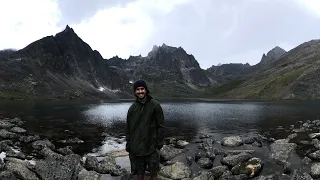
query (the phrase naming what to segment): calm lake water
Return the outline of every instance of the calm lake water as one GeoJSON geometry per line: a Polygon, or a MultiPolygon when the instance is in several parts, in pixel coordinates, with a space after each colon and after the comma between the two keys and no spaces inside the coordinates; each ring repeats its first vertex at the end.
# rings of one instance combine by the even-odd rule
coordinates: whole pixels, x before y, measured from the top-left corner
{"type": "MultiPolygon", "coordinates": [[[[201,133],[207,133],[214,134],[215,137],[221,137],[233,134],[261,134],[268,132],[276,139],[286,137],[287,134],[274,130],[279,126],[288,127],[298,121],[316,120],[320,118],[320,101],[309,101],[297,102],[291,101],[269,102],[235,102],[191,101],[181,100],[179,101],[160,101],[164,111],[165,117],[165,131],[166,137],[173,136],[183,136],[186,140],[191,141],[201,133]]],[[[0,117],[20,117],[26,122],[22,127],[27,129],[31,133],[37,134],[54,142],[58,148],[66,146],[57,142],[60,139],[64,139],[73,137],[77,137],[85,141],[85,143],[73,146],[75,152],[81,154],[89,153],[96,147],[101,154],[114,149],[124,149],[124,143],[119,143],[119,139],[114,139],[111,137],[117,137],[123,140],[125,129],[126,114],[131,102],[112,102],[54,101],[38,102],[16,101],[2,101],[0,104],[0,117]],[[105,140],[104,133],[112,134],[113,135],[105,140]]]]}
{"type": "MultiPolygon", "coordinates": [[[[182,100],[178,101],[160,101],[164,111],[165,118],[166,136],[184,136],[187,140],[191,140],[200,133],[217,133],[222,135],[252,133],[263,133],[274,129],[279,126],[287,127],[300,121],[314,120],[320,118],[320,101],[315,101],[293,102],[295,101],[275,102],[237,102],[185,101],[182,100]]],[[[101,134],[105,132],[112,134],[119,137],[124,136],[126,115],[131,102],[109,102],[57,101],[34,102],[22,101],[2,101],[0,104],[0,117],[20,117],[26,122],[23,126],[31,133],[35,133],[54,141],[62,138],[73,137],[78,137],[86,142],[75,150],[79,153],[89,152],[94,148],[100,146],[104,138],[101,134]]]]}

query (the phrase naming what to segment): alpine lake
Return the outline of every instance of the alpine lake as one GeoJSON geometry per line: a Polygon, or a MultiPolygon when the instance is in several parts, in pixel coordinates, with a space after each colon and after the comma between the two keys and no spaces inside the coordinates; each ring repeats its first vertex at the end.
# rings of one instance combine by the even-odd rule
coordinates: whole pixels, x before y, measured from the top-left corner
{"type": "MultiPolygon", "coordinates": [[[[320,101],[245,101],[225,100],[195,99],[159,100],[163,109],[165,118],[165,131],[166,143],[176,143],[179,139],[183,147],[174,147],[184,152],[169,161],[179,161],[187,164],[186,156],[193,157],[207,146],[212,149],[237,151],[238,150],[254,150],[253,157],[258,157],[264,162],[259,174],[265,176],[279,172],[279,177],[285,170],[290,177],[295,169],[300,169],[304,172],[310,173],[311,162],[306,164],[303,159],[315,150],[313,141],[309,134],[319,132],[320,123],[316,120],[320,119],[320,101]],[[286,143],[296,143],[294,152],[288,152],[288,157],[286,161],[291,164],[288,168],[271,157],[272,151],[271,144],[280,139],[287,140],[286,143]],[[234,136],[241,137],[243,143],[235,146],[227,146],[223,145],[224,138],[234,136]]],[[[113,152],[123,152],[125,147],[126,114],[133,100],[113,101],[83,101],[72,100],[68,101],[0,101],[0,119],[19,117],[24,123],[18,126],[26,130],[28,134],[39,135],[41,139],[47,139],[55,145],[55,149],[71,146],[73,152],[83,157],[89,155],[102,158],[105,154],[113,152]],[[72,142],[67,139],[75,139],[79,141],[72,142]]],[[[130,164],[128,156],[124,153],[115,158],[117,164],[130,172],[130,164]]],[[[193,178],[200,171],[210,169],[201,167],[198,163],[194,162],[187,166],[192,170],[193,178]]],[[[212,167],[220,166],[223,155],[215,155],[212,167]]],[[[120,177],[103,174],[100,179],[120,179],[120,177]]],[[[20,151],[27,153],[28,149],[21,147],[20,151]]]]}

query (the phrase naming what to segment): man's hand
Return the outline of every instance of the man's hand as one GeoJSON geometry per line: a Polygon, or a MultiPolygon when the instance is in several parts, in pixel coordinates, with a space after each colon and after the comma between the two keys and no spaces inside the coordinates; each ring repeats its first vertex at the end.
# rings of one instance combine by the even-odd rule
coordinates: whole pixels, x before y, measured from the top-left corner
{"type": "Polygon", "coordinates": [[[156,148],[157,153],[160,153],[160,150],[156,148]]]}

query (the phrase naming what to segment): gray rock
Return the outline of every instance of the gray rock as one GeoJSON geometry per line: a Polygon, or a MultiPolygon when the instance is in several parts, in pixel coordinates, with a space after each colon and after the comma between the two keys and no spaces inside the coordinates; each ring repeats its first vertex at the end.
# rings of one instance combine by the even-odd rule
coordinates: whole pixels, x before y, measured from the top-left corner
{"type": "Polygon", "coordinates": [[[232,155],[236,155],[242,153],[252,154],[255,153],[255,150],[227,150],[223,152],[224,156],[232,155]]]}
{"type": "Polygon", "coordinates": [[[10,132],[4,129],[1,129],[0,132],[0,138],[7,139],[14,139],[18,138],[18,135],[16,133],[10,132]]]}
{"type": "Polygon", "coordinates": [[[105,156],[104,159],[99,162],[98,169],[96,171],[99,173],[105,174],[107,173],[112,175],[113,176],[119,176],[123,174],[121,167],[117,166],[116,162],[114,158],[114,157],[109,156],[105,156]]]}
{"type": "Polygon", "coordinates": [[[205,169],[209,169],[213,167],[213,162],[208,158],[200,158],[197,162],[197,163],[200,167],[205,169]]]}
{"type": "Polygon", "coordinates": [[[318,138],[320,137],[320,133],[312,133],[310,134],[309,135],[309,136],[311,139],[318,138]]]}
{"type": "Polygon", "coordinates": [[[312,143],[316,149],[320,149],[320,140],[316,139],[314,139],[313,138],[312,143]]]}
{"type": "Polygon", "coordinates": [[[167,161],[163,163],[164,166],[171,165],[175,163],[177,161],[167,161]]]}
{"type": "Polygon", "coordinates": [[[50,142],[50,141],[46,139],[44,140],[39,140],[35,141],[32,143],[32,147],[36,150],[41,150],[46,147],[50,148],[51,149],[55,149],[55,145],[50,142]]]}
{"type": "Polygon", "coordinates": [[[173,137],[169,137],[165,139],[166,144],[176,144],[177,140],[177,139],[173,137]]]}
{"type": "Polygon", "coordinates": [[[256,176],[261,172],[263,165],[262,160],[258,158],[251,158],[246,162],[238,164],[233,167],[232,166],[231,172],[235,175],[246,174],[247,176],[252,177],[256,176]]]}
{"type": "Polygon", "coordinates": [[[219,180],[227,180],[232,179],[233,175],[228,169],[227,171],[223,172],[223,173],[219,178],[219,180]]]}
{"type": "Polygon", "coordinates": [[[93,170],[95,171],[98,170],[99,162],[97,158],[93,156],[87,156],[86,159],[85,164],[85,168],[90,171],[93,170]]]}
{"type": "Polygon", "coordinates": [[[180,148],[184,148],[190,143],[186,142],[188,141],[178,140],[176,144],[177,147],[180,148]]]}
{"type": "Polygon", "coordinates": [[[313,163],[311,166],[311,170],[309,171],[312,173],[310,173],[313,178],[320,178],[320,164],[318,161],[317,163],[313,163]]]}
{"type": "Polygon", "coordinates": [[[281,141],[276,141],[270,145],[271,151],[271,158],[276,161],[276,163],[280,164],[284,164],[288,160],[290,156],[293,151],[297,146],[295,143],[289,143],[281,141]]]}
{"type": "Polygon", "coordinates": [[[175,164],[167,166],[163,166],[160,170],[159,175],[160,175],[167,178],[174,179],[179,179],[190,178],[191,174],[191,172],[190,168],[183,163],[181,162],[176,162],[175,164]]]}
{"type": "Polygon", "coordinates": [[[79,173],[78,175],[78,179],[76,180],[100,180],[101,178],[101,174],[98,173],[94,171],[87,171],[86,169],[82,169],[79,173]]]}
{"type": "Polygon", "coordinates": [[[60,154],[65,155],[73,154],[72,147],[73,146],[65,146],[67,147],[57,149],[57,150],[60,154]]]}
{"type": "Polygon", "coordinates": [[[183,151],[182,149],[178,149],[173,147],[169,145],[165,145],[161,148],[160,153],[160,157],[164,160],[166,161],[171,159],[176,156],[182,153],[183,151]]]}
{"type": "Polygon", "coordinates": [[[316,160],[316,161],[320,160],[320,150],[318,150],[314,152],[309,154],[308,157],[312,159],[312,160],[316,160]]]}
{"type": "Polygon", "coordinates": [[[241,137],[239,136],[231,136],[229,137],[224,137],[222,140],[222,145],[225,146],[232,147],[239,146],[243,145],[243,141],[241,137]]]}
{"type": "Polygon", "coordinates": [[[71,144],[80,144],[84,143],[84,141],[76,137],[74,138],[73,138],[65,140],[59,140],[58,142],[62,143],[71,144]]]}
{"type": "Polygon", "coordinates": [[[24,129],[20,127],[14,127],[9,130],[10,131],[16,133],[24,133],[28,132],[24,129]]]}
{"type": "Polygon", "coordinates": [[[195,159],[194,157],[195,161],[197,161],[201,158],[203,158],[207,157],[207,154],[205,152],[201,151],[196,153],[195,154],[195,159]]]}
{"type": "Polygon", "coordinates": [[[18,126],[22,125],[23,124],[25,123],[19,118],[17,117],[9,120],[8,119],[9,122],[14,124],[18,126]]]}
{"type": "Polygon", "coordinates": [[[0,161],[0,171],[3,171],[5,167],[5,164],[3,160],[1,158],[0,161]]]}
{"type": "Polygon", "coordinates": [[[228,171],[228,167],[226,166],[217,166],[213,168],[212,167],[211,171],[214,176],[215,179],[219,178],[224,172],[228,171]]]}
{"type": "Polygon", "coordinates": [[[234,155],[230,155],[225,157],[221,159],[221,164],[225,165],[232,166],[232,167],[240,163],[242,163],[252,158],[253,158],[251,154],[245,153],[239,153],[241,154],[234,155]]]}
{"type": "Polygon", "coordinates": [[[294,129],[291,131],[297,133],[306,132],[306,129],[302,127],[298,129],[294,129]]]}
{"type": "Polygon", "coordinates": [[[214,142],[216,141],[212,139],[206,139],[203,143],[202,145],[204,150],[212,150],[214,142]]]}
{"type": "Polygon", "coordinates": [[[205,154],[207,158],[211,159],[209,160],[214,160],[216,156],[215,155],[214,151],[212,150],[208,150],[205,154]]]}
{"type": "Polygon", "coordinates": [[[283,164],[284,174],[290,174],[292,171],[292,167],[290,162],[286,162],[283,164]]]}
{"type": "Polygon", "coordinates": [[[292,177],[292,179],[290,180],[313,180],[313,179],[307,172],[303,172],[300,170],[294,170],[292,177]]]}
{"type": "Polygon", "coordinates": [[[251,144],[255,142],[255,139],[252,137],[248,137],[244,138],[244,143],[247,144],[251,144]]]}
{"type": "Polygon", "coordinates": [[[252,144],[258,147],[262,147],[262,143],[261,140],[260,140],[257,138],[255,138],[255,142],[252,144]]]}
{"type": "Polygon", "coordinates": [[[6,156],[7,157],[12,157],[24,160],[25,159],[28,157],[23,153],[19,151],[14,151],[11,147],[8,151],[7,149],[6,156]]]}
{"type": "Polygon", "coordinates": [[[301,125],[303,126],[301,127],[308,128],[312,127],[312,124],[311,124],[307,122],[301,125]]]}
{"type": "Polygon", "coordinates": [[[6,120],[2,120],[1,122],[0,120],[0,129],[9,129],[15,126],[15,124],[13,124],[6,120]]]}
{"type": "Polygon", "coordinates": [[[214,154],[217,155],[224,155],[225,153],[226,152],[222,149],[215,149],[217,148],[213,149],[214,154]]]}
{"type": "Polygon", "coordinates": [[[6,162],[6,169],[9,171],[13,172],[17,178],[27,180],[39,180],[35,173],[28,169],[27,164],[27,162],[19,159],[13,158],[5,158],[6,162]]]}
{"type": "MultiPolygon", "coordinates": [[[[63,156],[59,154],[50,152],[50,155],[47,155],[44,160],[42,160],[36,161],[35,167],[34,168],[34,172],[36,172],[41,179],[52,180],[61,179],[76,180],[80,171],[82,168],[80,162],[81,157],[78,155],[74,154],[63,156]]],[[[49,152],[51,150],[47,148],[46,148],[49,152]]]]}
{"type": "Polygon", "coordinates": [[[298,136],[298,134],[296,133],[292,134],[291,134],[286,138],[289,140],[290,140],[298,136]]]}
{"type": "Polygon", "coordinates": [[[33,136],[31,135],[27,136],[21,136],[20,135],[19,140],[25,143],[29,143],[40,140],[40,136],[36,135],[33,136]]]}
{"type": "MultiPolygon", "coordinates": [[[[302,140],[298,142],[301,144],[306,145],[310,145],[314,144],[310,141],[302,140]]],[[[314,140],[316,140],[315,138],[314,140]]]]}
{"type": "Polygon", "coordinates": [[[19,180],[14,176],[13,172],[6,170],[4,171],[0,171],[0,179],[3,180],[19,180]]]}
{"type": "Polygon", "coordinates": [[[188,156],[186,157],[187,163],[190,167],[191,166],[194,160],[194,159],[192,156],[188,156]]]}
{"type": "Polygon", "coordinates": [[[199,137],[199,139],[203,139],[211,137],[210,135],[206,134],[200,134],[199,137]]]}
{"type": "Polygon", "coordinates": [[[253,178],[253,180],[276,180],[274,179],[275,175],[268,175],[266,176],[263,175],[253,178]]]}
{"type": "Polygon", "coordinates": [[[238,175],[233,175],[232,179],[237,180],[247,180],[248,178],[246,174],[240,174],[238,175]]]}
{"type": "Polygon", "coordinates": [[[4,141],[0,141],[0,150],[3,151],[7,151],[11,150],[11,147],[9,147],[13,145],[13,142],[10,140],[2,140],[4,141]]]}
{"type": "Polygon", "coordinates": [[[201,171],[197,176],[192,179],[195,180],[214,180],[214,177],[212,173],[208,171],[201,171]]]}
{"type": "Polygon", "coordinates": [[[305,156],[302,160],[302,163],[306,165],[312,162],[312,160],[310,158],[306,157],[305,156]]]}

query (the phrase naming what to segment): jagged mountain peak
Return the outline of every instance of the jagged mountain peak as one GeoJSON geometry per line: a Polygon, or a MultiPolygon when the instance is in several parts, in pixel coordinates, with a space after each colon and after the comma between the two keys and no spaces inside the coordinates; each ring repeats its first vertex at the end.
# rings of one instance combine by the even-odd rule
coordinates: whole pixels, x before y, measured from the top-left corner
{"type": "Polygon", "coordinates": [[[266,53],[268,54],[263,53],[260,63],[261,64],[266,65],[264,64],[269,64],[274,62],[281,58],[286,52],[287,54],[287,51],[286,51],[280,47],[279,46],[275,46],[275,47],[271,49],[271,50],[266,53]]]}
{"type": "Polygon", "coordinates": [[[277,59],[285,53],[288,51],[286,51],[280,47],[278,46],[277,46],[275,47],[268,52],[267,55],[268,56],[272,56],[277,59]]]}

